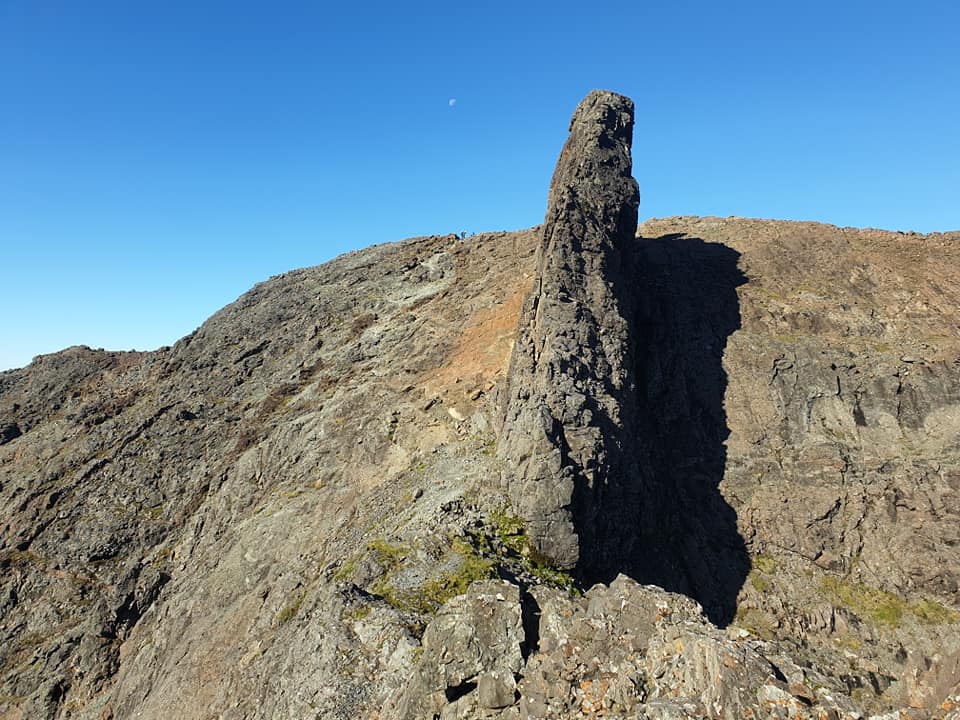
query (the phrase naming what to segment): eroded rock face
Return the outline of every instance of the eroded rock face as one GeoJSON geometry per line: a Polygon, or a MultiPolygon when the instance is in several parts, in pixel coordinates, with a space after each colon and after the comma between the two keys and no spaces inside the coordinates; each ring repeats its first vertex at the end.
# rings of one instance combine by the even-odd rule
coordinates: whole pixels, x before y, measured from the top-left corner
{"type": "Polygon", "coordinates": [[[367,548],[372,541],[388,541],[386,526],[417,537],[422,569],[406,580],[412,593],[427,579],[440,579],[462,559],[449,545],[478,512],[464,509],[464,495],[494,473],[485,448],[487,395],[505,373],[520,304],[529,284],[522,276],[532,256],[532,233],[478,235],[465,243],[449,235],[423,238],[346,255],[324,266],[291,272],[259,285],[174,346],[151,353],[108,353],[78,347],[40,358],[28,367],[0,374],[0,417],[23,431],[0,446],[0,718],[125,717],[362,717],[410,667],[407,650],[419,645],[393,607],[355,588],[373,588],[384,568],[367,548]],[[368,613],[351,625],[343,615],[368,613]]]}
{"type": "Polygon", "coordinates": [[[385,715],[410,720],[450,713],[446,706],[459,704],[458,713],[469,705],[472,711],[481,708],[492,710],[514,706],[515,700],[516,679],[523,664],[521,649],[524,639],[518,586],[502,581],[475,582],[466,594],[450,600],[430,623],[423,634],[422,653],[413,678],[398,699],[397,707],[386,707],[385,715]]]}
{"type": "Polygon", "coordinates": [[[551,184],[533,288],[526,300],[513,353],[498,454],[511,465],[504,479],[514,505],[529,524],[530,539],[537,551],[563,568],[574,569],[590,540],[579,536],[594,529],[573,516],[587,513],[591,494],[612,473],[609,447],[618,442],[624,396],[632,387],[632,342],[620,292],[624,278],[623,252],[632,243],[639,202],[637,183],[632,177],[631,148],[634,110],[632,100],[613,93],[595,90],[577,107],[570,124],[570,135],[562,151],[551,184]]]}

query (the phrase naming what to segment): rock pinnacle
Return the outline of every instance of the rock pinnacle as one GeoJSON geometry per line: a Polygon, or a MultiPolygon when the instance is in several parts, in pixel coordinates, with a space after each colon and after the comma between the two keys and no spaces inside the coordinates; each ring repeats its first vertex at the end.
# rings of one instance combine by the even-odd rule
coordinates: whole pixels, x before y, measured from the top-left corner
{"type": "Polygon", "coordinates": [[[550,187],[547,212],[538,249],[537,274],[520,319],[503,408],[499,455],[506,463],[504,482],[515,508],[527,522],[533,549],[560,567],[570,569],[577,565],[582,545],[576,515],[590,504],[591,489],[600,478],[607,461],[606,443],[615,441],[605,426],[618,424],[621,415],[620,396],[629,382],[630,335],[618,291],[623,270],[622,249],[632,242],[636,229],[639,200],[636,181],[631,177],[631,152],[634,110],[631,99],[608,91],[593,91],[579,104],[570,122],[570,133],[559,158],[550,187]]]}

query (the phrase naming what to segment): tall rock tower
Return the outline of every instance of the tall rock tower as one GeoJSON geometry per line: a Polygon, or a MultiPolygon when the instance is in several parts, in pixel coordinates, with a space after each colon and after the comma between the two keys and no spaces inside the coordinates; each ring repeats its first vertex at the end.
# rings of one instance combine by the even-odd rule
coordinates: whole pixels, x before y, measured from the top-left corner
{"type": "Polygon", "coordinates": [[[635,107],[629,98],[607,91],[592,91],[573,113],[569,135],[554,172],[537,260],[537,278],[523,308],[503,405],[498,453],[507,466],[504,481],[515,508],[526,521],[533,549],[560,567],[575,569],[583,549],[595,545],[598,528],[588,520],[592,506],[615,470],[612,465],[623,429],[624,403],[634,398],[628,308],[619,294],[626,285],[624,255],[635,235],[639,202],[638,186],[632,175],[631,148],[635,107]]]}

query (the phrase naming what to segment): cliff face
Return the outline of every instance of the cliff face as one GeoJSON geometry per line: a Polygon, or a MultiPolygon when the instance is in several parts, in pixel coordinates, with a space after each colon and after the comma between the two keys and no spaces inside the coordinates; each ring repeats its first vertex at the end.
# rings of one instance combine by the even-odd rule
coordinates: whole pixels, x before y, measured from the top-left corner
{"type": "Polygon", "coordinates": [[[578,107],[552,183],[545,224],[528,232],[417,239],[361,251],[260,284],[174,346],[152,353],[108,353],[75,347],[0,377],[0,716],[14,718],[433,718],[627,717],[632,718],[850,718],[899,709],[899,718],[960,717],[960,335],[960,234],[920,235],[738,218],[673,218],[636,225],[637,194],[630,167],[632,102],[598,91],[578,107]]]}

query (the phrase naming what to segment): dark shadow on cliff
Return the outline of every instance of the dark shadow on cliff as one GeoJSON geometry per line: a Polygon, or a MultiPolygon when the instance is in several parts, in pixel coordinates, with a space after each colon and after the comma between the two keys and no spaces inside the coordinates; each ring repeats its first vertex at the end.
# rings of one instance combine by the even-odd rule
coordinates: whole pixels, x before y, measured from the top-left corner
{"type": "Polygon", "coordinates": [[[630,347],[633,387],[620,390],[620,423],[613,423],[601,407],[596,412],[608,442],[610,473],[592,487],[581,477],[575,489],[573,511],[581,548],[577,573],[584,583],[610,582],[618,573],[696,598],[714,623],[723,627],[734,618],[737,596],[751,567],[744,540],[738,532],[735,513],[719,491],[726,463],[725,441],[729,434],[723,402],[728,379],[721,362],[728,337],[741,326],[736,288],[747,281],[736,265],[740,254],[723,245],[679,234],[636,239],[630,254],[618,258],[612,272],[621,275],[614,283],[624,315],[630,324],[630,347]]]}

